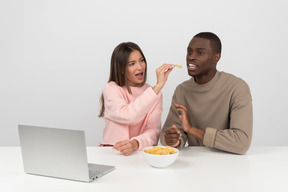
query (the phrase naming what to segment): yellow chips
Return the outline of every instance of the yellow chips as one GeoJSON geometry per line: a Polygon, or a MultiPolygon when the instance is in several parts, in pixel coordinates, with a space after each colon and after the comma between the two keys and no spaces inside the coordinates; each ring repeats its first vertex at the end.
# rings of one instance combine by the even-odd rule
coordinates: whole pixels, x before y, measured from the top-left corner
{"type": "Polygon", "coordinates": [[[182,65],[179,65],[175,64],[176,67],[181,68],[182,68],[182,65]]]}
{"type": "Polygon", "coordinates": [[[175,151],[174,149],[168,146],[164,147],[156,146],[153,147],[149,149],[143,151],[150,154],[163,155],[173,154],[175,151]]]}

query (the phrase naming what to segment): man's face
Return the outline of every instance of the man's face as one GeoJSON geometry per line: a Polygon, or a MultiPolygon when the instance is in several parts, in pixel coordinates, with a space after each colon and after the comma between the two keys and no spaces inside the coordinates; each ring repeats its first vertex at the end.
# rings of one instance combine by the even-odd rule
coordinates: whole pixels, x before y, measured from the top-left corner
{"type": "Polygon", "coordinates": [[[201,79],[206,78],[210,79],[211,74],[213,74],[212,77],[214,76],[216,69],[217,60],[216,55],[212,49],[210,41],[206,39],[194,37],[190,42],[187,49],[186,61],[187,63],[188,74],[193,77],[201,79]]]}

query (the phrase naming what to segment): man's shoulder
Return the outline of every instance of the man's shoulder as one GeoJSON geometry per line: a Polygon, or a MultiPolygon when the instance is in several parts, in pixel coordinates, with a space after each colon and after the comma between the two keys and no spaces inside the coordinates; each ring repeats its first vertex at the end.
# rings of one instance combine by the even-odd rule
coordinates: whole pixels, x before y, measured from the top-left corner
{"type": "Polygon", "coordinates": [[[233,74],[221,71],[220,73],[219,71],[219,76],[222,82],[223,81],[227,82],[230,83],[228,82],[235,84],[247,84],[243,79],[233,74]]]}
{"type": "Polygon", "coordinates": [[[230,73],[224,72],[219,72],[219,78],[222,85],[222,87],[229,87],[234,90],[248,90],[250,89],[248,83],[241,78],[236,76],[236,75],[230,73]]]}
{"type": "Polygon", "coordinates": [[[222,78],[229,79],[233,79],[234,80],[235,79],[236,80],[240,78],[235,75],[234,74],[222,71],[217,72],[219,73],[219,77],[222,78]]]}

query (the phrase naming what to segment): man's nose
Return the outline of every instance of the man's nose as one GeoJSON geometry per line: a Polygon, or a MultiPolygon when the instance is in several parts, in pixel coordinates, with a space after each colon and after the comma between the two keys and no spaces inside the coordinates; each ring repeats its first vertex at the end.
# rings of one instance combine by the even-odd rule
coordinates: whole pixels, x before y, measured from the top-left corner
{"type": "Polygon", "coordinates": [[[187,54],[187,59],[192,60],[196,59],[196,54],[194,53],[190,53],[192,54],[187,54]]]}

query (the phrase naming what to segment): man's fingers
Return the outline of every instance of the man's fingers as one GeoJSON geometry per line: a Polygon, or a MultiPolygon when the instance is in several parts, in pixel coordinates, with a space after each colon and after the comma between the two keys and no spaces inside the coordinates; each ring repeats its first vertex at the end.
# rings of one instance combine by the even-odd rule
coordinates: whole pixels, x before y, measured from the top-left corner
{"type": "Polygon", "coordinates": [[[176,109],[179,110],[187,112],[187,108],[185,106],[178,104],[175,103],[174,105],[178,108],[176,109]]]}
{"type": "Polygon", "coordinates": [[[182,133],[180,131],[176,126],[176,125],[173,124],[171,127],[172,128],[168,130],[171,130],[174,134],[176,130],[176,133],[180,133],[178,134],[182,133]]]}
{"type": "Polygon", "coordinates": [[[167,145],[172,146],[176,144],[179,140],[179,138],[177,138],[171,139],[173,138],[170,139],[166,138],[165,140],[167,145]]]}
{"type": "Polygon", "coordinates": [[[165,133],[168,134],[172,134],[170,135],[175,134],[180,134],[180,131],[177,129],[173,129],[175,128],[167,130],[166,131],[165,133]]]}
{"type": "Polygon", "coordinates": [[[181,133],[178,128],[174,125],[172,125],[170,129],[166,130],[165,135],[165,140],[167,145],[172,146],[176,144],[180,139],[182,135],[181,134],[181,133]]]}

